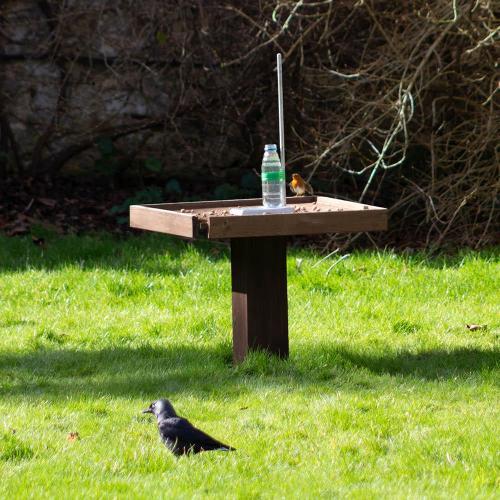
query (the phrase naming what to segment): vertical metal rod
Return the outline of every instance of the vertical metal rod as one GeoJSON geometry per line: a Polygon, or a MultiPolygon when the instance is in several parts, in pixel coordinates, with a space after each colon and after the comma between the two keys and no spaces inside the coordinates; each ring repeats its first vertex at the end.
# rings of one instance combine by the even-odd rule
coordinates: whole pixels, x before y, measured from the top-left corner
{"type": "Polygon", "coordinates": [[[279,52],[277,55],[277,69],[278,91],[278,101],[279,123],[279,135],[280,153],[280,157],[283,170],[285,167],[285,153],[284,130],[284,124],[283,101],[283,94],[282,71],[282,56],[279,52]]]}

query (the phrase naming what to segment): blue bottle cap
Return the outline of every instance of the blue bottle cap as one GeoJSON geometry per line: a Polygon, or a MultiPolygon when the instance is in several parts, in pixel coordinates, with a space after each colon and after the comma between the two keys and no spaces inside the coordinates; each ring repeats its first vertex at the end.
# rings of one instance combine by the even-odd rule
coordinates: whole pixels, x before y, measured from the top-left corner
{"type": "Polygon", "coordinates": [[[277,148],[276,144],[266,144],[264,150],[267,151],[276,151],[277,149],[277,148]]]}

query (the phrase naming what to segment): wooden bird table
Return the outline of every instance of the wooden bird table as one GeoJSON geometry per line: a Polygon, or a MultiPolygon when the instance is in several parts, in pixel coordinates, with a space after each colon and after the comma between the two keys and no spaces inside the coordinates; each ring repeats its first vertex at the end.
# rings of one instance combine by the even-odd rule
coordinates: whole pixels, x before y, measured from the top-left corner
{"type": "Polygon", "coordinates": [[[292,235],[378,231],[387,229],[387,209],[321,196],[287,198],[287,204],[294,205],[294,213],[284,214],[242,215],[232,215],[229,210],[234,207],[260,206],[262,202],[261,198],[255,199],[140,205],[130,206],[130,227],[137,228],[189,238],[230,239],[231,245],[232,307],[233,329],[233,360],[240,363],[250,349],[263,349],[282,357],[289,356],[288,330],[286,246],[287,236],[292,235]]]}

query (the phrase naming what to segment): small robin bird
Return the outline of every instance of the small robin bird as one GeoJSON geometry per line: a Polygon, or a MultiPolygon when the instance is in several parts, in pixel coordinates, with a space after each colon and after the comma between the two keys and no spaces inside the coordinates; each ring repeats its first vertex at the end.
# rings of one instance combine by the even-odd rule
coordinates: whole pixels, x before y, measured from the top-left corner
{"type": "Polygon", "coordinates": [[[292,173],[292,180],[289,184],[290,188],[294,192],[296,196],[303,196],[307,194],[313,195],[313,190],[310,184],[302,178],[300,174],[296,173],[292,173]]]}

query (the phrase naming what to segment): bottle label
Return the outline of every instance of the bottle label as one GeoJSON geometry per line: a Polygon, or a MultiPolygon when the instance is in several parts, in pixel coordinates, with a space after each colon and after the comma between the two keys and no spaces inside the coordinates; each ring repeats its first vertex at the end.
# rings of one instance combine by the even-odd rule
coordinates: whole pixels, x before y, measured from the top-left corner
{"type": "Polygon", "coordinates": [[[278,171],[270,172],[262,172],[261,177],[263,182],[280,182],[285,180],[285,173],[282,169],[278,171]]]}

